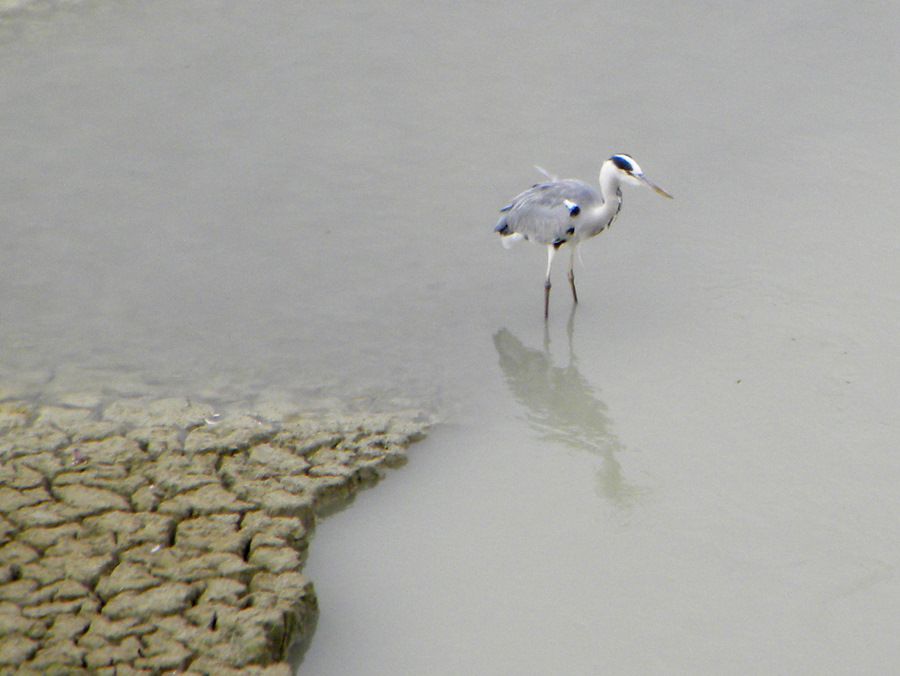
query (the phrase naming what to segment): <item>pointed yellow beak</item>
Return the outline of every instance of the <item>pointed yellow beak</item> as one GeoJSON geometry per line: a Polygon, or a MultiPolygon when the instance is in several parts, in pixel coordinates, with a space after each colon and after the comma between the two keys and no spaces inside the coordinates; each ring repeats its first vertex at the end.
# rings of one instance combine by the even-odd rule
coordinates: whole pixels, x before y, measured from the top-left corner
{"type": "Polygon", "coordinates": [[[670,199],[674,199],[674,197],[666,191],[651,181],[642,174],[638,176],[639,179],[661,196],[670,199]]]}

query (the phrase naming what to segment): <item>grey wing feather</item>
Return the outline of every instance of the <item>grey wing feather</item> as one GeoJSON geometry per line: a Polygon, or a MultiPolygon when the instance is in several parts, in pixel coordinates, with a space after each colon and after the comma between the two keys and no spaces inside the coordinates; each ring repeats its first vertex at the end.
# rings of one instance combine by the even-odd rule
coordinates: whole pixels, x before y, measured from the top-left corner
{"type": "Polygon", "coordinates": [[[572,236],[570,231],[576,224],[577,214],[582,210],[590,208],[602,201],[597,191],[586,183],[572,179],[538,184],[520,194],[501,210],[503,214],[494,229],[504,235],[518,233],[533,241],[544,244],[551,244],[564,242],[572,236]]]}

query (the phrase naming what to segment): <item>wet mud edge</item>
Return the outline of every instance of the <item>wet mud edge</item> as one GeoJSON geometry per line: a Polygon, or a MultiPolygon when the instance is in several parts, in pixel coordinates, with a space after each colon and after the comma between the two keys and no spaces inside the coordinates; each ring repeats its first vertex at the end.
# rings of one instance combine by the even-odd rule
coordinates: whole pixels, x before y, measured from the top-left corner
{"type": "Polygon", "coordinates": [[[417,412],[342,415],[271,412],[217,414],[213,407],[183,399],[128,398],[109,401],[74,396],[49,404],[21,399],[0,401],[0,674],[132,674],[174,671],[202,674],[291,674],[286,653],[293,642],[309,642],[318,614],[315,590],[302,571],[317,517],[347,503],[356,491],[377,481],[383,468],[403,464],[407,447],[424,436],[428,422],[417,412]]]}

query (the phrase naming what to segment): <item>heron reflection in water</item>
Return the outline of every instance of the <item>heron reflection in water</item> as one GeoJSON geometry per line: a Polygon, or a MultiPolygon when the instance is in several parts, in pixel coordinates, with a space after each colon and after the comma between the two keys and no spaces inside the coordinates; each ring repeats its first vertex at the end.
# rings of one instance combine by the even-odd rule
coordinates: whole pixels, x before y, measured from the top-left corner
{"type": "Polygon", "coordinates": [[[582,450],[601,457],[603,462],[597,472],[597,492],[621,506],[627,505],[641,495],[642,489],[628,483],[623,475],[621,466],[616,456],[624,448],[612,429],[606,406],[596,395],[593,389],[578,369],[573,346],[574,306],[567,324],[569,360],[565,367],[554,366],[550,346],[549,331],[545,326],[543,350],[528,348],[506,328],[499,330],[493,337],[501,369],[512,394],[525,408],[528,422],[546,441],[559,442],[577,450],[582,450]]]}

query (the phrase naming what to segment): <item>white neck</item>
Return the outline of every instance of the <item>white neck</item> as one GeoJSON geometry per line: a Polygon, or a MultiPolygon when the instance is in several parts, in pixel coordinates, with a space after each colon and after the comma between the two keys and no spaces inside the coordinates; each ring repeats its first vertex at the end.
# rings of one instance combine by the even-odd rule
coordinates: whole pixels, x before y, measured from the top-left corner
{"type": "Polygon", "coordinates": [[[597,235],[608,227],[616,216],[621,207],[622,199],[620,187],[620,181],[614,168],[611,167],[611,163],[604,163],[600,173],[600,186],[603,203],[595,206],[589,217],[585,219],[585,228],[580,232],[581,238],[588,238],[597,235]]]}
{"type": "Polygon", "coordinates": [[[602,165],[599,177],[600,188],[604,203],[598,210],[598,220],[606,223],[616,215],[621,207],[622,198],[620,178],[618,172],[611,162],[607,161],[602,165]]]}
{"type": "Polygon", "coordinates": [[[610,195],[608,191],[604,190],[604,202],[596,210],[594,214],[594,219],[601,227],[605,228],[615,217],[620,210],[622,201],[621,192],[616,185],[610,195]]]}
{"type": "Polygon", "coordinates": [[[599,180],[601,191],[605,204],[612,202],[617,202],[616,197],[621,197],[620,187],[621,183],[619,173],[617,169],[611,161],[607,160],[602,166],[599,176],[599,180]]]}

